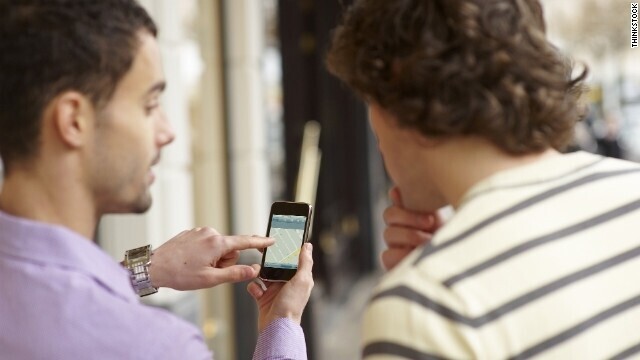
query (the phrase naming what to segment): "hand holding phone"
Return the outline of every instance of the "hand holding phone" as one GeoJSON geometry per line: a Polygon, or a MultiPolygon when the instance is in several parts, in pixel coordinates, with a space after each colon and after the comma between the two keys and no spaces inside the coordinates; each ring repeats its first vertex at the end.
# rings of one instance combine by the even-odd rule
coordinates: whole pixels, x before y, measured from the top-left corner
{"type": "Polygon", "coordinates": [[[267,289],[263,290],[257,283],[253,282],[248,284],[247,289],[251,296],[256,300],[259,312],[258,321],[258,329],[261,333],[271,322],[284,318],[289,319],[300,324],[304,309],[309,300],[314,283],[312,273],[313,262],[312,255],[312,248],[311,244],[305,244],[302,249],[299,256],[299,267],[294,277],[289,282],[266,282],[267,289]]]}
{"type": "Polygon", "coordinates": [[[261,280],[281,282],[290,280],[296,274],[301,247],[308,240],[312,211],[312,206],[306,203],[298,202],[287,202],[279,201],[272,204],[269,223],[266,236],[276,239],[275,244],[264,250],[262,260],[261,268],[259,276],[261,280]]]}

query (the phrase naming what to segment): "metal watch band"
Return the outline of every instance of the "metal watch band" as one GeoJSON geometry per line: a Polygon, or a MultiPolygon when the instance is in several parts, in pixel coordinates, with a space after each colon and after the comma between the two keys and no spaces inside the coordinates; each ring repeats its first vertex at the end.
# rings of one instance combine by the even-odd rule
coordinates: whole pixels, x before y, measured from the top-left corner
{"type": "Polygon", "coordinates": [[[132,285],[137,294],[141,297],[156,293],[159,290],[152,285],[149,273],[150,259],[152,253],[150,244],[142,247],[137,248],[126,251],[125,254],[124,266],[129,270],[132,285]]]}

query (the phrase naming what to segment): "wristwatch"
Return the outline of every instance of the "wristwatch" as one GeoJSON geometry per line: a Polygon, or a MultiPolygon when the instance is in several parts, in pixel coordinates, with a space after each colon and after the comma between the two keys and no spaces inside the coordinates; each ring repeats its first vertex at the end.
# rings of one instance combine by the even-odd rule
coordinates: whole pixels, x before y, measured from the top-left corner
{"type": "Polygon", "coordinates": [[[142,247],[137,248],[126,251],[125,254],[124,266],[129,270],[132,284],[135,291],[141,297],[156,293],[159,290],[152,285],[149,273],[149,267],[151,264],[150,258],[152,253],[150,244],[142,247]]]}

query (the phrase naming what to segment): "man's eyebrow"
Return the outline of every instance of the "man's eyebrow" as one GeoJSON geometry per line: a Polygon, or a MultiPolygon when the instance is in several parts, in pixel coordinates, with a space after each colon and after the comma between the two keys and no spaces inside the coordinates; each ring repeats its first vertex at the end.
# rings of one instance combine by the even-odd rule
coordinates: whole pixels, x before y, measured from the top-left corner
{"type": "Polygon", "coordinates": [[[163,92],[166,87],[166,81],[159,81],[159,82],[153,85],[145,94],[145,96],[147,96],[153,93],[158,92],[163,92]]]}

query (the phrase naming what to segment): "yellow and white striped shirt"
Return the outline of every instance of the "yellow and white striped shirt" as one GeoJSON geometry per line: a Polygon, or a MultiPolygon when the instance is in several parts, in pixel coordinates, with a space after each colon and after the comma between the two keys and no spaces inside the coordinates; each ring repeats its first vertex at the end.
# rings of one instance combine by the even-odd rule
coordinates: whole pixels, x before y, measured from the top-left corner
{"type": "Polygon", "coordinates": [[[579,152],[551,158],[496,174],[473,187],[464,198],[456,214],[434,237],[431,243],[415,251],[383,278],[366,310],[363,331],[363,357],[368,360],[389,359],[625,359],[640,356],[640,167],[636,164],[579,152]]]}

